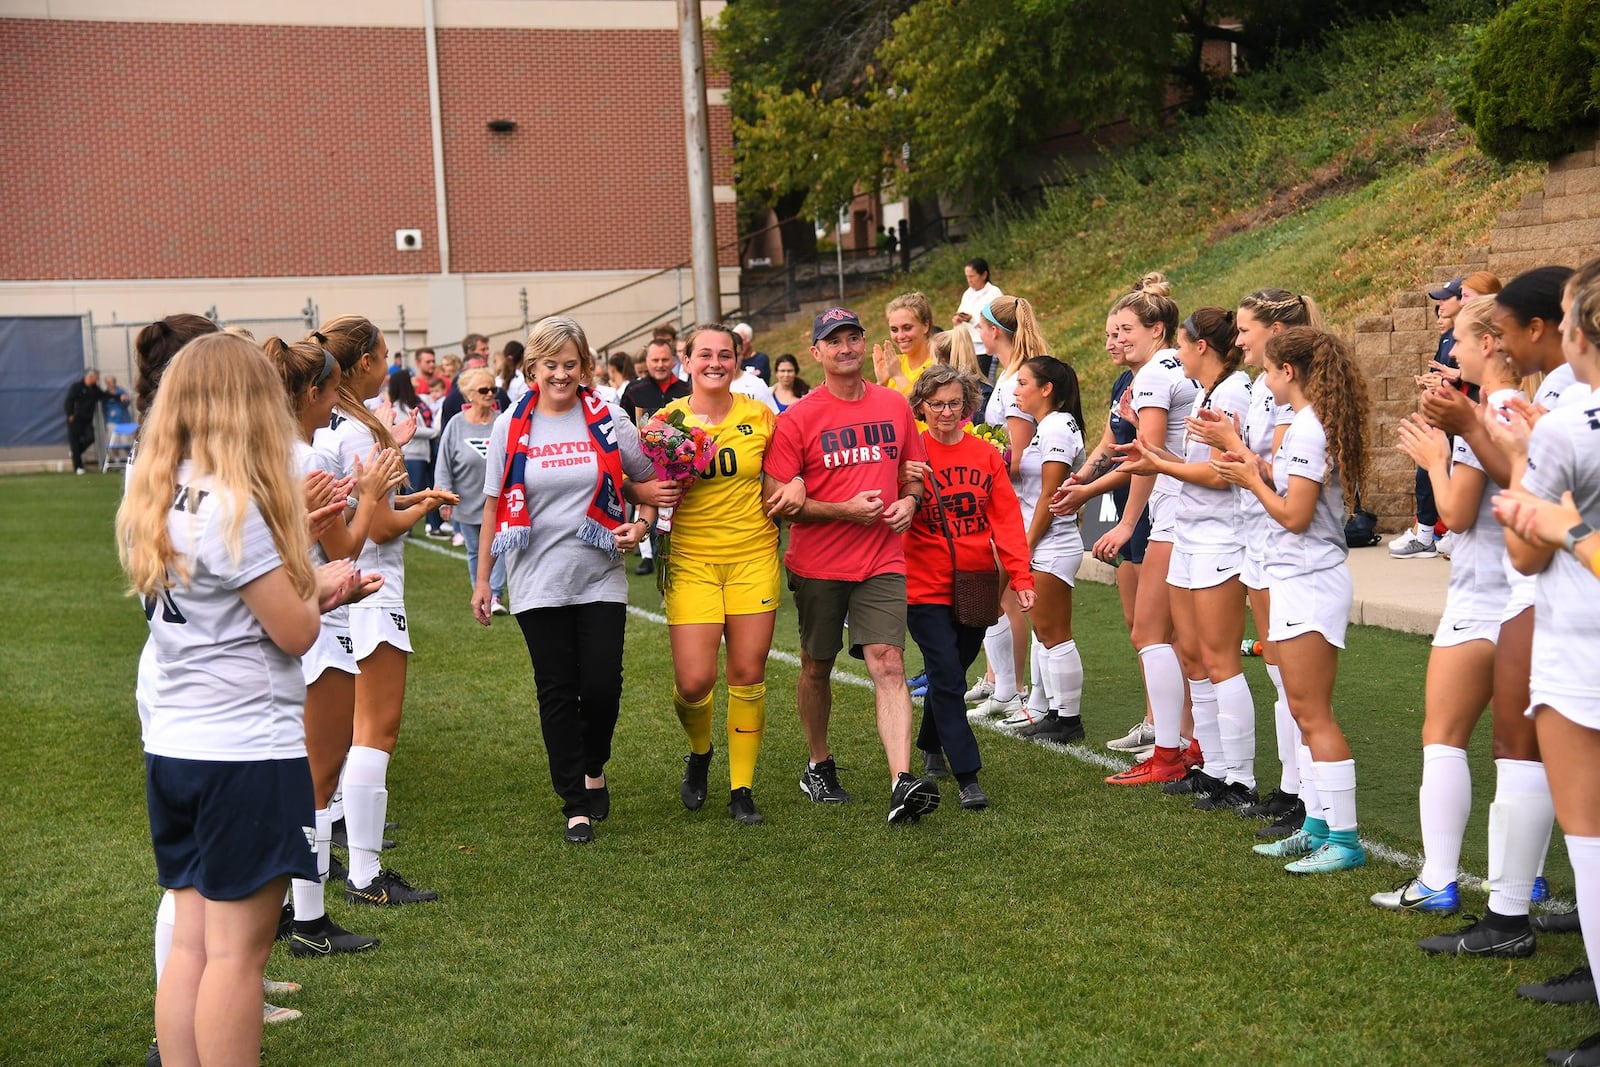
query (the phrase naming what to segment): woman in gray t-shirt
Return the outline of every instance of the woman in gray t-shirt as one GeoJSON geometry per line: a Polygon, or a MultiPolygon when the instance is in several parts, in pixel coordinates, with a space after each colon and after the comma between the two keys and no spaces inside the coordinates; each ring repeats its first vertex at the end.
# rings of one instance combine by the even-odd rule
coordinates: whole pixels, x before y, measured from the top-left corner
{"type": "MultiPolygon", "coordinates": [[[[469,584],[475,586],[484,500],[478,489],[484,482],[486,457],[496,417],[494,376],[485,368],[473,368],[463,372],[457,383],[466,403],[459,415],[447,424],[441,434],[434,475],[435,487],[459,493],[461,504],[441,508],[441,518],[451,522],[462,535],[466,549],[469,584]]],[[[490,580],[492,614],[506,614],[507,610],[501,599],[505,586],[505,567],[503,559],[495,558],[490,580]]]]}
{"type": "Polygon", "coordinates": [[[611,805],[604,775],[620,705],[627,588],[622,556],[648,534],[656,507],[675,504],[679,489],[653,481],[653,465],[641,451],[637,430],[621,410],[581,384],[593,373],[593,358],[582,328],[570,318],[552,317],[537,323],[530,334],[524,367],[532,382],[528,395],[495,421],[489,440],[484,477],[484,519],[489,535],[481,540],[472,606],[479,621],[488,626],[492,610],[491,571],[495,555],[505,559],[509,603],[529,648],[553,787],[563,801],[567,841],[578,845],[594,840],[591,822],[605,819],[611,805]],[[626,522],[622,494],[627,479],[630,499],[642,506],[640,520],[626,522]]]}

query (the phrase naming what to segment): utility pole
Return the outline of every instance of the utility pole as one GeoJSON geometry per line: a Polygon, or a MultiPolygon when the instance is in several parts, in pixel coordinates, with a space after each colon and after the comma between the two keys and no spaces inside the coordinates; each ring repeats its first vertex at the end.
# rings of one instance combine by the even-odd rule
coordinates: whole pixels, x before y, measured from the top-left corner
{"type": "Polygon", "coordinates": [[[711,322],[720,318],[721,308],[706,99],[705,67],[703,55],[700,0],[678,0],[687,164],[691,218],[696,321],[711,322]]]}

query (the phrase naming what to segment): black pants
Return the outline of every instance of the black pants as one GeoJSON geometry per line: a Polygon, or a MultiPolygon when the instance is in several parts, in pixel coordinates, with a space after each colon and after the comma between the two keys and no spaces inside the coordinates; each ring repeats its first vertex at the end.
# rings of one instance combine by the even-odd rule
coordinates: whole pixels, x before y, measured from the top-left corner
{"type": "Polygon", "coordinates": [[[907,610],[907,629],[921,651],[929,681],[916,745],[920,750],[944,753],[953,774],[976,773],[981,767],[978,745],[966,715],[965,699],[966,674],[982,647],[985,629],[957,625],[949,605],[929,604],[909,604],[907,610]]]}
{"type": "Polygon", "coordinates": [[[563,802],[563,814],[568,818],[590,814],[584,776],[601,777],[608,760],[620,705],[626,605],[618,603],[594,603],[564,607],[532,609],[516,614],[531,656],[540,717],[553,788],[563,802]]]}
{"type": "Polygon", "coordinates": [[[1430,477],[1426,470],[1419,468],[1416,473],[1415,484],[1416,515],[1418,524],[1426,528],[1432,528],[1439,520],[1430,477]]]}
{"type": "Polygon", "coordinates": [[[75,420],[68,423],[69,446],[74,469],[81,469],[83,465],[83,454],[95,445],[95,428],[93,422],[83,422],[75,420]]]}

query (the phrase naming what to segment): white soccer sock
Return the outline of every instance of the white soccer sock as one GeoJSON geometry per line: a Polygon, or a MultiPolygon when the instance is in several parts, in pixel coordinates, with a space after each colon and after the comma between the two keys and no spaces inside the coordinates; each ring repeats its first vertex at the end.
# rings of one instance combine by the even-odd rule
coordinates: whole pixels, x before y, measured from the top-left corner
{"type": "Polygon", "coordinates": [[[995,678],[993,698],[999,701],[1009,700],[1018,693],[1018,682],[1014,660],[1014,647],[1010,621],[1003,616],[986,631],[983,641],[986,658],[995,678]]]}
{"type": "Polygon", "coordinates": [[[325,916],[325,894],[324,889],[330,867],[330,853],[332,817],[330,809],[317,809],[315,815],[314,846],[319,879],[315,881],[292,879],[292,891],[294,899],[294,920],[302,922],[310,922],[325,916]]]}
{"type": "Polygon", "coordinates": [[[1554,820],[1554,810],[1544,766],[1541,762],[1501,759],[1496,762],[1497,786],[1489,817],[1489,909],[1501,915],[1528,915],[1533,881],[1542,855],[1548,847],[1554,820]]]}
{"type": "Polygon", "coordinates": [[[1275,688],[1275,699],[1273,707],[1275,732],[1277,740],[1277,750],[1280,761],[1280,790],[1287,794],[1298,794],[1300,786],[1300,776],[1298,764],[1298,745],[1296,739],[1296,726],[1288,706],[1280,668],[1275,664],[1265,664],[1265,669],[1275,688]]]}
{"type": "Polygon", "coordinates": [[[346,831],[349,844],[349,885],[360,889],[368,886],[379,873],[383,831],[387,805],[386,774],[390,756],[381,750],[353,745],[347,758],[345,776],[346,831]]]}
{"type": "Polygon", "coordinates": [[[1187,683],[1193,714],[1195,739],[1199,742],[1205,761],[1202,771],[1214,778],[1225,779],[1227,770],[1223,747],[1221,726],[1218,718],[1219,708],[1214,687],[1209,678],[1188,679],[1187,683]]]}
{"type": "Polygon", "coordinates": [[[1054,695],[1050,690],[1050,676],[1045,669],[1045,646],[1040,645],[1036,636],[1027,650],[1027,669],[1034,679],[1034,683],[1027,693],[1027,706],[1042,715],[1053,707],[1051,699],[1054,695]]]}
{"type": "Polygon", "coordinates": [[[1084,677],[1083,666],[1075,641],[1069,640],[1044,650],[1047,684],[1053,705],[1064,717],[1073,718],[1080,715],[1082,690],[1084,677]]]}
{"type": "Polygon", "coordinates": [[[1420,823],[1424,850],[1424,864],[1419,875],[1423,884],[1433,889],[1442,889],[1456,881],[1464,833],[1471,809],[1471,776],[1466,750],[1441,744],[1424,745],[1422,776],[1419,798],[1420,823]]]}
{"type": "Polygon", "coordinates": [[[1246,677],[1242,673],[1213,684],[1220,730],[1221,755],[1226,768],[1227,782],[1242,784],[1253,790],[1257,785],[1254,771],[1255,753],[1255,709],[1251,692],[1246,677]]]}
{"type": "Polygon", "coordinates": [[[638,542],[639,554],[643,560],[653,560],[653,547],[651,538],[647,535],[638,542]]]}
{"type": "Polygon", "coordinates": [[[1295,734],[1297,744],[1298,768],[1300,776],[1299,795],[1308,817],[1326,819],[1323,803],[1312,769],[1313,763],[1309,748],[1305,743],[1297,726],[1295,734]]]}
{"type": "Polygon", "coordinates": [[[154,958],[156,981],[158,986],[172,947],[175,922],[175,897],[170,890],[164,892],[159,904],[154,926],[154,958]]]}
{"type": "Polygon", "coordinates": [[[1153,644],[1140,649],[1138,653],[1156,734],[1156,746],[1164,748],[1178,748],[1185,697],[1183,672],[1177,656],[1170,644],[1153,644]]]}
{"type": "Polygon", "coordinates": [[[332,815],[332,820],[336,824],[344,819],[344,805],[343,801],[344,779],[344,770],[348,760],[348,754],[345,763],[341,764],[340,777],[333,795],[330,801],[329,808],[332,815]]]}
{"type": "Polygon", "coordinates": [[[1334,762],[1316,762],[1312,764],[1313,775],[1330,831],[1348,831],[1357,829],[1356,780],[1355,760],[1348,759],[1334,762]]]}
{"type": "Polygon", "coordinates": [[[1565,842],[1570,862],[1574,873],[1575,893],[1585,949],[1590,961],[1600,959],[1600,838],[1566,835],[1565,842]]]}

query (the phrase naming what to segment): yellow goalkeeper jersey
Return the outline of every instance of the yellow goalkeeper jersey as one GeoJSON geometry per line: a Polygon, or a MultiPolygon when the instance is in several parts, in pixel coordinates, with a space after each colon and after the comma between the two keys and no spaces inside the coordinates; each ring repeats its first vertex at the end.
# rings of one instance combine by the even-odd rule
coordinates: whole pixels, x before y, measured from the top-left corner
{"type": "Polygon", "coordinates": [[[690,398],[676,399],[662,412],[682,411],[688,424],[703,428],[715,441],[715,453],[708,466],[700,470],[698,479],[689,486],[672,519],[672,551],[674,555],[710,563],[743,562],[777,554],[778,528],[765,514],[762,478],[763,459],[775,429],[776,417],[764,403],[737,393],[726,419],[714,424],[690,411],[690,398]]]}

